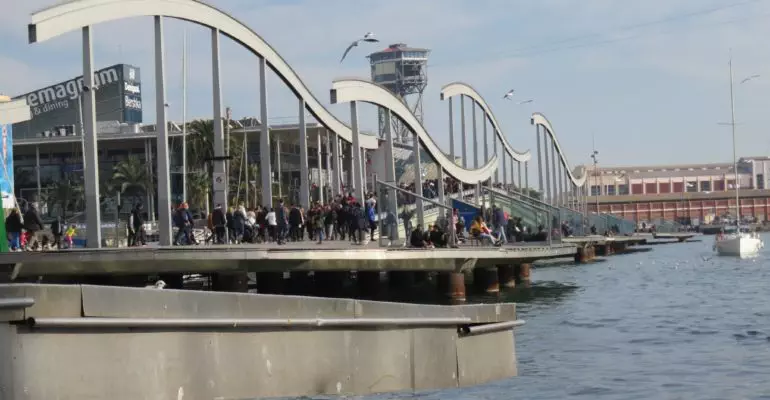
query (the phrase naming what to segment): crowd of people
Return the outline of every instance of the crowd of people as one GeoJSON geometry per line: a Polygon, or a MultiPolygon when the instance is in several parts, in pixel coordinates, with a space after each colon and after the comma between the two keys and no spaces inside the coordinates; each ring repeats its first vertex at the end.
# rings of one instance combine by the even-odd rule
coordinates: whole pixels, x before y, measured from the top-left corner
{"type": "Polygon", "coordinates": [[[5,226],[10,251],[32,251],[48,249],[59,249],[72,248],[77,228],[73,225],[67,226],[60,217],[56,217],[49,225],[47,229],[40,216],[37,205],[33,203],[25,203],[18,208],[12,209],[5,220],[5,226]]]}
{"type": "MultiPolygon", "coordinates": [[[[281,199],[275,207],[260,206],[255,209],[248,209],[242,204],[226,209],[220,204],[216,204],[214,209],[208,216],[203,241],[207,243],[218,244],[258,243],[271,242],[281,245],[290,242],[309,240],[320,244],[329,240],[348,240],[354,243],[363,244],[373,239],[377,226],[376,207],[377,199],[372,193],[362,202],[349,194],[346,196],[338,195],[331,202],[323,204],[317,201],[307,209],[298,204],[287,204],[281,199]]],[[[174,245],[196,244],[201,241],[194,235],[194,223],[188,205],[183,203],[174,213],[173,223],[177,231],[174,240],[174,245]]]]}

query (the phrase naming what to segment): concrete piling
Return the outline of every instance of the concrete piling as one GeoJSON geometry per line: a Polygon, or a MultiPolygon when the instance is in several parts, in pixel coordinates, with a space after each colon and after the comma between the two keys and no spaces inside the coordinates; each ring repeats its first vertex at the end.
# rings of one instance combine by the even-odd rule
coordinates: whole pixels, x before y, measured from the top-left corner
{"type": "Polygon", "coordinates": [[[483,267],[473,269],[473,281],[477,292],[490,294],[495,293],[499,293],[500,289],[498,275],[498,271],[496,267],[483,267]]]}
{"type": "Polygon", "coordinates": [[[465,278],[463,272],[443,272],[439,274],[439,282],[438,289],[447,297],[448,297],[451,303],[462,303],[466,301],[465,278]]]}
{"type": "Polygon", "coordinates": [[[357,274],[357,278],[358,292],[360,297],[370,299],[375,299],[380,297],[384,290],[384,285],[379,271],[359,271],[357,274]]]}
{"type": "Polygon", "coordinates": [[[286,291],[283,272],[261,272],[257,274],[257,292],[264,294],[282,294],[286,291]]]}
{"type": "Polygon", "coordinates": [[[515,269],[513,265],[497,265],[498,281],[500,288],[514,288],[516,285],[516,276],[515,269]]]}
{"type": "Polygon", "coordinates": [[[239,292],[244,293],[248,292],[248,277],[246,272],[226,272],[216,273],[212,275],[212,290],[226,292],[239,292]]]}

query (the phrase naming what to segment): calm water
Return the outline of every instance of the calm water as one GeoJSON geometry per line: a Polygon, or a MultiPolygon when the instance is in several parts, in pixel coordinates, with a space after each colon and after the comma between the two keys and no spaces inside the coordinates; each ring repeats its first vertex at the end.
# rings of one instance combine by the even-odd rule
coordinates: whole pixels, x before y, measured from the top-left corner
{"type": "Polygon", "coordinates": [[[534,270],[532,288],[506,293],[505,297],[519,303],[520,316],[528,323],[516,333],[520,377],[482,386],[426,393],[356,397],[362,399],[562,399],[770,399],[770,285],[770,250],[753,260],[712,257],[711,249],[713,237],[704,237],[702,242],[650,246],[653,251],[612,257],[594,264],[550,266],[534,270]]]}

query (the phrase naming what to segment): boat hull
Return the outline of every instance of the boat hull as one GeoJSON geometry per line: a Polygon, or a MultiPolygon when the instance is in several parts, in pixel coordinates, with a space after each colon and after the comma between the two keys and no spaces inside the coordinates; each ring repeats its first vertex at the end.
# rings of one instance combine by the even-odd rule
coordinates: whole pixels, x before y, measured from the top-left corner
{"type": "Polygon", "coordinates": [[[715,243],[715,249],[720,256],[733,256],[744,257],[756,255],[763,246],[763,242],[759,237],[738,236],[736,237],[728,238],[720,240],[715,243]]]}

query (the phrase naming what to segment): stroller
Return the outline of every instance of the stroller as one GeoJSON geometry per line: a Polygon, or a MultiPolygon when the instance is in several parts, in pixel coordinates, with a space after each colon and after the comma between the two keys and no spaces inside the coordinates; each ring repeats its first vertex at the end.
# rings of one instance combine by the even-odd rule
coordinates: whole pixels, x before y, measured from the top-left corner
{"type": "Polygon", "coordinates": [[[258,243],[258,234],[259,228],[258,224],[247,221],[244,227],[244,231],[243,235],[242,242],[247,243],[258,243]]]}

